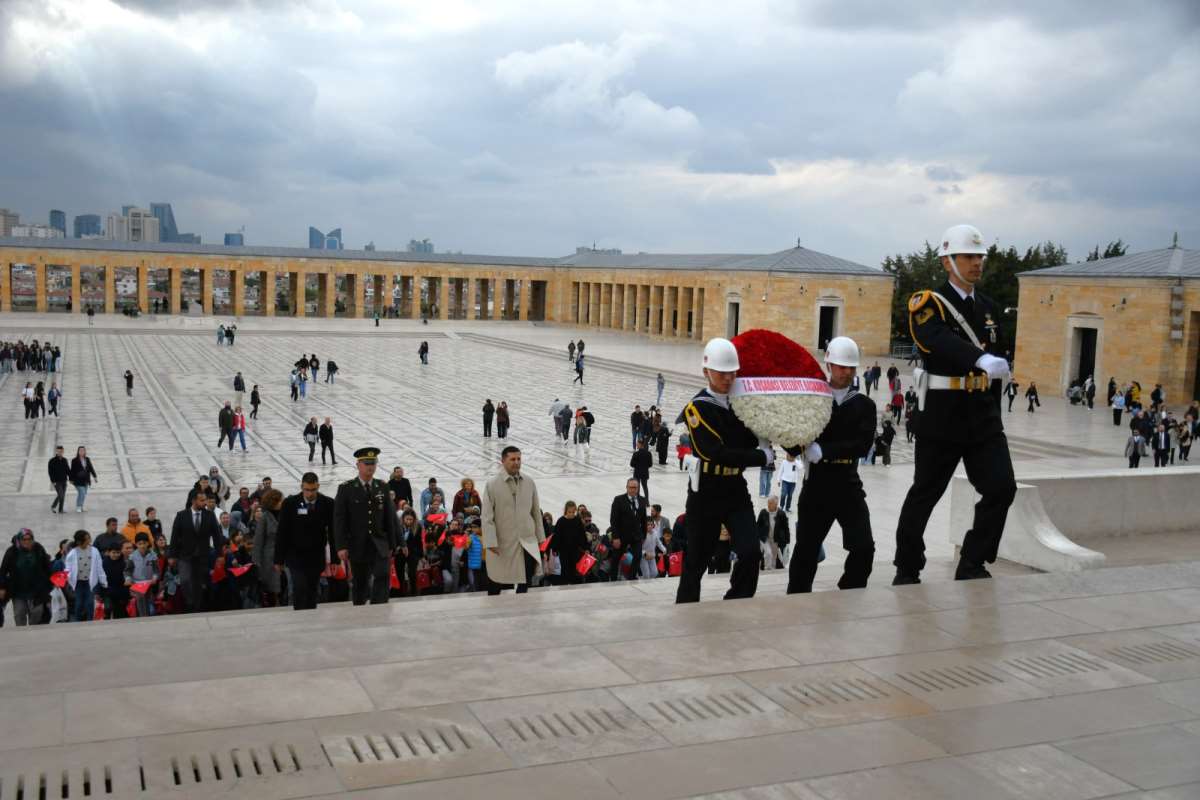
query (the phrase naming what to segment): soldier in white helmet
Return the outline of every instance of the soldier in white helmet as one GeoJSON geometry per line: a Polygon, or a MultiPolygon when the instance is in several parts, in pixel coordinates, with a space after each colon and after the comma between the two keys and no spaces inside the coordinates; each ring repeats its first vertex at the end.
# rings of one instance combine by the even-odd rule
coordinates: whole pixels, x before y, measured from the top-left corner
{"type": "Polygon", "coordinates": [[[677,592],[677,603],[699,602],[700,582],[707,570],[718,542],[722,524],[729,531],[737,557],[725,599],[752,597],[756,591],[761,553],[754,510],[743,472],[745,468],[766,466],[774,461],[774,454],[769,444],[764,443],[736,417],[730,407],[729,396],[740,365],[736,348],[728,339],[714,338],[705,347],[702,365],[709,386],[696,394],[676,421],[686,423],[695,459],[686,502],[686,550],[683,570],[677,592]]]}
{"type": "Polygon", "coordinates": [[[943,494],[960,461],[964,464],[969,481],[982,498],[976,505],[972,528],[966,532],[955,576],[958,581],[991,577],[984,564],[995,561],[1008,510],[1017,491],[1000,409],[1002,380],[1011,373],[998,334],[996,305],[975,290],[981,278],[987,249],[979,230],[970,225],[955,225],[944,233],[938,252],[949,279],[936,290],[918,291],[908,302],[910,332],[924,365],[913,373],[919,408],[913,422],[916,437],[914,480],[903,505],[897,527],[896,576],[893,585],[919,583],[919,574],[925,564],[923,534],[931,511],[943,494]]]}
{"type": "Polygon", "coordinates": [[[859,362],[859,348],[851,338],[838,336],[827,344],[825,357],[834,404],[830,420],[816,441],[803,450],[810,467],[799,496],[797,508],[796,538],[790,563],[787,593],[811,592],[824,540],[836,519],[842,530],[843,546],[848,552],[839,589],[865,588],[872,569],[875,548],[865,493],[857,471],[858,462],[870,449],[876,429],[877,411],[874,402],[857,391],[852,384],[859,362]]]}

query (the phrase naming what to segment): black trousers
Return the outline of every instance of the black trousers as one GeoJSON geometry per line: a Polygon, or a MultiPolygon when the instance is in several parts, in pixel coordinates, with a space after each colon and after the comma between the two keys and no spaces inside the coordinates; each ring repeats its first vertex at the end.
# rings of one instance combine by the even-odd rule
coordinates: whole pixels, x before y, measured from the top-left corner
{"type": "Polygon", "coordinates": [[[371,604],[386,604],[389,598],[390,558],[383,556],[375,556],[371,561],[351,561],[352,601],[354,605],[364,605],[369,600],[371,604]]]}
{"type": "Polygon", "coordinates": [[[646,503],[649,504],[648,477],[638,477],[637,479],[641,487],[643,497],[646,503]]]}
{"type": "Polygon", "coordinates": [[[321,442],[321,451],[322,463],[326,464],[326,453],[327,449],[331,460],[336,464],[336,455],[334,451],[334,446],[332,442],[327,443],[325,442],[321,442]]]}
{"type": "Polygon", "coordinates": [[[632,569],[630,579],[635,580],[640,578],[639,570],[643,537],[633,540],[628,540],[624,537],[619,537],[623,545],[619,548],[613,547],[610,552],[610,562],[609,581],[618,581],[622,573],[621,566],[621,560],[626,552],[631,553],[633,558],[632,569]]]}
{"type": "Polygon", "coordinates": [[[490,437],[492,434],[492,417],[484,417],[483,422],[483,431],[485,437],[490,437]]]}
{"type": "Polygon", "coordinates": [[[1006,437],[1001,431],[984,440],[971,443],[961,443],[918,437],[915,447],[914,481],[908,492],[900,513],[896,536],[897,546],[894,564],[899,572],[917,576],[925,564],[923,536],[931,511],[943,494],[960,461],[964,464],[969,481],[982,498],[976,503],[972,528],[967,531],[961,551],[961,559],[975,565],[995,561],[1008,510],[1015,496],[1016,485],[1006,437]]]}
{"type": "Polygon", "coordinates": [[[1008,398],[1008,411],[1011,412],[1013,404],[1016,398],[1016,395],[1010,395],[1008,398]]]}
{"type": "Polygon", "coordinates": [[[252,411],[249,418],[257,419],[259,410],[259,404],[252,404],[252,411]]]}
{"type": "Polygon", "coordinates": [[[317,609],[320,576],[323,566],[308,564],[289,563],[288,567],[292,581],[290,588],[292,602],[294,610],[317,609]]]}
{"type": "Polygon", "coordinates": [[[1114,426],[1119,426],[1121,423],[1122,409],[1114,408],[1112,412],[1113,414],[1113,422],[1114,426]]]}
{"type": "MultiPolygon", "coordinates": [[[[526,593],[538,566],[538,560],[533,558],[527,551],[523,552],[524,557],[526,581],[522,584],[516,585],[516,594],[526,593]]],[[[512,587],[512,584],[501,584],[493,582],[489,580],[487,584],[487,594],[492,596],[499,595],[501,591],[512,587]]]]}
{"type": "Polygon", "coordinates": [[[700,584],[716,549],[722,523],[730,533],[732,547],[738,556],[730,577],[730,587],[723,598],[730,599],[754,597],[757,585],[761,552],[753,506],[744,479],[740,477],[722,480],[726,485],[703,487],[701,492],[688,491],[686,506],[687,547],[676,599],[677,603],[699,602],[700,584]]]}
{"type": "Polygon", "coordinates": [[[56,482],[53,484],[56,492],[56,497],[51,507],[51,511],[56,510],[60,513],[63,513],[65,494],[67,483],[65,482],[56,482]]]}
{"type": "Polygon", "coordinates": [[[180,576],[180,588],[186,603],[188,612],[202,612],[207,610],[206,596],[210,581],[210,577],[207,556],[188,559],[179,559],[178,564],[180,576]]]}
{"type": "Polygon", "coordinates": [[[217,446],[219,448],[228,438],[230,448],[231,450],[233,445],[232,430],[227,430],[223,429],[222,428],[217,446]]]}
{"type": "Polygon", "coordinates": [[[797,505],[796,537],[789,569],[788,594],[811,592],[820,556],[820,549],[835,520],[841,526],[843,546],[848,552],[842,576],[838,583],[839,589],[865,588],[872,570],[875,549],[869,512],[861,482],[853,465],[822,465],[817,463],[801,490],[797,505]]]}
{"type": "Polygon", "coordinates": [[[1164,450],[1156,450],[1154,452],[1154,466],[1157,467],[1166,466],[1168,463],[1168,451],[1164,450]]]}

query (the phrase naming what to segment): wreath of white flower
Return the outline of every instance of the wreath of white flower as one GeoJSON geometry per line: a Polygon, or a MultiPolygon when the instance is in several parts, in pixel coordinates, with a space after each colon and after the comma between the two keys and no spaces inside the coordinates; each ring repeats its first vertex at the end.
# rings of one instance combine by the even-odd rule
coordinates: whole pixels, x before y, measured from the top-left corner
{"type": "Polygon", "coordinates": [[[780,394],[752,394],[731,397],[730,402],[735,415],[758,436],[784,448],[807,445],[816,440],[829,422],[832,411],[832,402],[829,397],[814,395],[780,394]]]}

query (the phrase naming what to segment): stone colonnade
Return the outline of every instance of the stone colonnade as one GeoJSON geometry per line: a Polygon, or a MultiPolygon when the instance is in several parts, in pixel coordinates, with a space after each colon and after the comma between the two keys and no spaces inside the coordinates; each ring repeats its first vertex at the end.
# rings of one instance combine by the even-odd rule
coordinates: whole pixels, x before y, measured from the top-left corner
{"type": "Polygon", "coordinates": [[[142,314],[155,309],[151,297],[152,272],[166,272],[166,290],[159,312],[179,313],[183,310],[185,274],[198,284],[199,302],[205,314],[213,314],[217,293],[228,294],[227,312],[239,317],[247,312],[247,278],[256,285],[258,314],[306,317],[311,276],[316,278],[315,316],[332,318],[337,312],[338,280],[344,280],[345,316],[366,317],[394,308],[401,318],[504,320],[545,320],[553,315],[548,306],[550,270],[452,266],[399,264],[382,262],[337,262],[318,259],[256,258],[229,260],[221,257],[135,254],[112,251],[46,250],[0,251],[0,313],[14,310],[14,297],[32,297],[34,311],[49,311],[51,290],[48,271],[55,270],[58,288],[69,271],[69,308],[77,312],[90,305],[97,313],[114,313],[134,304],[142,314]],[[84,300],[82,280],[84,268],[99,276],[103,300],[84,300]],[[117,270],[133,273],[137,291],[118,303],[117,270]],[[288,309],[276,308],[277,283],[286,275],[288,309]],[[17,285],[18,265],[31,269],[34,277],[17,285]],[[228,273],[223,287],[217,287],[218,272],[228,273]],[[369,303],[366,290],[369,284],[372,290],[369,303]]]}
{"type": "Polygon", "coordinates": [[[651,285],[635,283],[622,283],[573,281],[571,285],[567,321],[582,325],[637,332],[666,337],[700,339],[704,337],[704,308],[707,290],[701,285],[651,285]]]}

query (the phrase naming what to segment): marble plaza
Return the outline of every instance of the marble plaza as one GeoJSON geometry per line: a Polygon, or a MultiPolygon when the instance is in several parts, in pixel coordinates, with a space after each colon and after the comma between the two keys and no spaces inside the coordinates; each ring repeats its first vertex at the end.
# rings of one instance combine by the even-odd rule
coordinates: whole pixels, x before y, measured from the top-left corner
{"type": "MultiPolygon", "coordinates": [[[[877,540],[876,571],[867,590],[785,597],[783,572],[764,573],[756,599],[721,603],[722,576],[708,576],[701,605],[675,607],[673,579],[533,592],[523,596],[452,595],[357,609],[341,603],[302,613],[281,609],[0,630],[0,793],[0,797],[493,798],[721,798],[729,800],[838,800],[842,798],[1196,798],[1200,790],[1200,551],[1191,535],[1131,537],[1106,546],[1112,568],[1047,575],[1001,561],[989,582],[954,583],[947,496],[928,525],[930,563],[921,586],[890,588],[895,519],[912,473],[901,425],[893,464],[862,467],[877,540]]],[[[94,328],[66,315],[0,314],[0,338],[48,338],[65,349],[61,419],[21,421],[17,375],[0,379],[14,417],[0,450],[0,504],[11,529],[28,525],[49,547],[81,526],[98,533],[105,517],[154,504],[169,520],[197,475],[215,464],[239,487],[269,475],[288,493],[309,466],[301,431],[308,417],[333,417],[340,465],[316,468],[326,490],[353,474],[351,451],[368,443],[384,449],[381,470],[400,464],[417,489],[432,475],[450,489],[463,474],[481,481],[493,471],[502,442],[482,439],[479,409],[485,397],[507,401],[514,419],[509,441],[521,447],[546,509],[558,515],[566,498],[586,502],[602,521],[629,468],[629,408],[654,402],[654,373],[667,377],[664,405],[672,418],[698,386],[699,345],[567,327],[491,322],[415,324],[407,321],[247,319],[232,349],[216,346],[214,319],[103,319],[94,328]],[[51,515],[45,463],[54,444],[87,446],[101,478],[83,514],[51,515]],[[244,452],[217,449],[216,416],[238,369],[265,400],[244,452]],[[598,418],[590,449],[555,443],[547,409],[555,397],[588,405],[598,418]],[[288,398],[287,373],[300,354],[314,352],[342,367],[335,386],[318,383],[296,404],[288,398]],[[581,335],[588,341],[585,386],[573,385],[564,344],[581,335]],[[431,343],[430,365],[417,363],[419,341],[431,343]],[[125,397],[124,370],[137,375],[132,397],[125,397]]],[[[1090,412],[1048,396],[1033,416],[1018,402],[1006,417],[1017,477],[1122,467],[1125,433],[1102,407],[1090,412]]],[[[671,461],[651,476],[650,495],[672,518],[683,510],[685,481],[671,461]]],[[[817,583],[831,588],[842,556],[835,527],[817,583]]]]}

